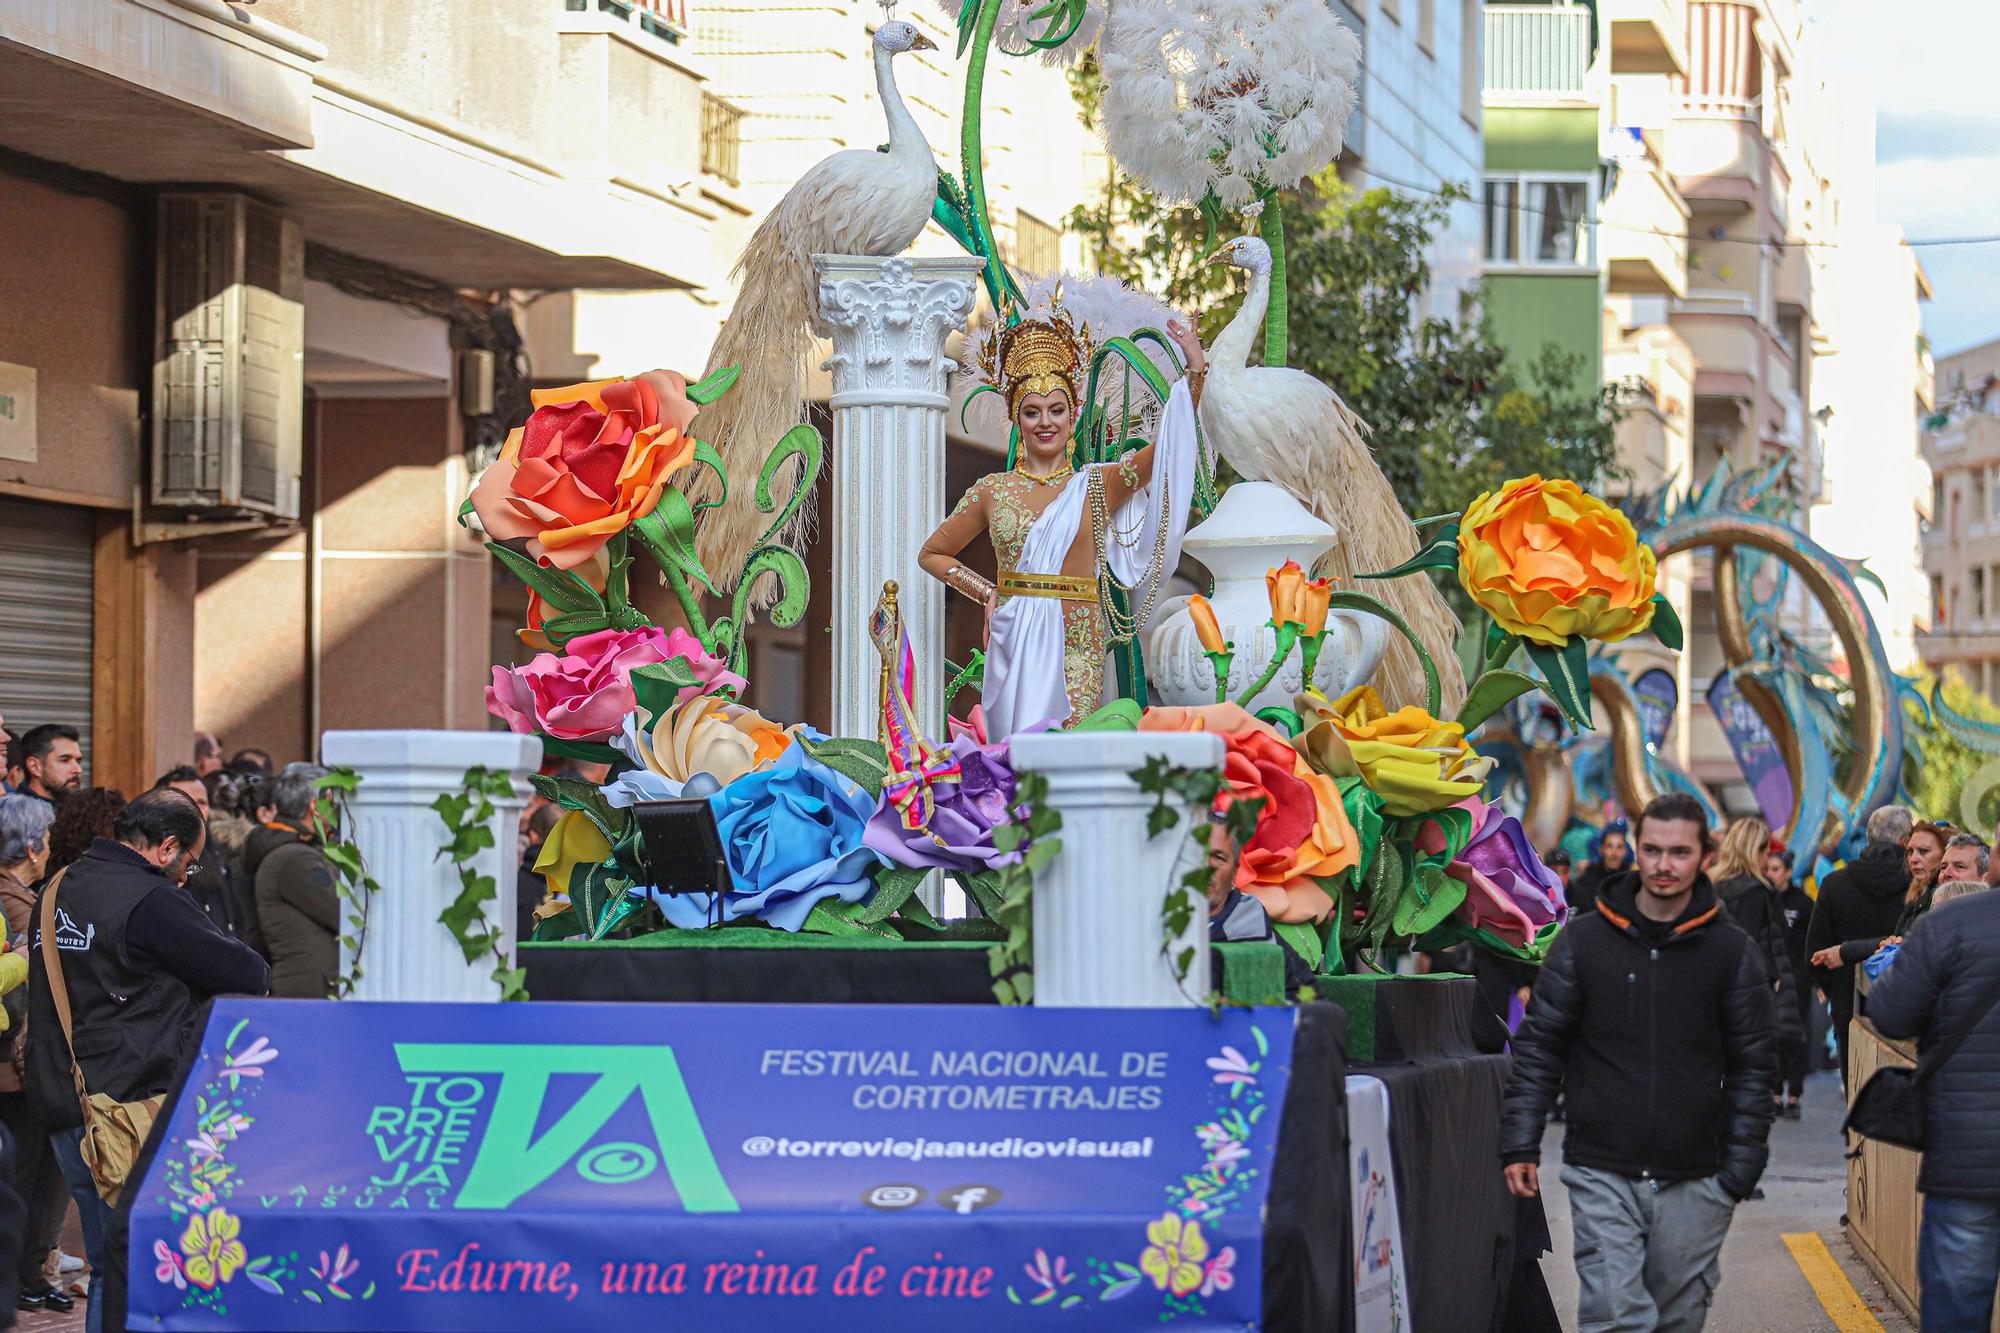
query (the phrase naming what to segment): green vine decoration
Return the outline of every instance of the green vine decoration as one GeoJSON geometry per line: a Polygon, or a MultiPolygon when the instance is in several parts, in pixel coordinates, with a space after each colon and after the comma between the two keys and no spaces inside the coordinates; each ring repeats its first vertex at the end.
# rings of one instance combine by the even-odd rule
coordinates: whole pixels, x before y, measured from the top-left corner
{"type": "Polygon", "coordinates": [[[498,898],[496,878],[481,873],[473,863],[480,852],[497,847],[492,825],[498,811],[494,801],[513,795],[511,774],[473,765],[464,775],[461,792],[440,794],[431,805],[443,822],[447,836],[437,855],[452,861],[462,883],[460,892],[438,917],[457,942],[468,964],[490,955],[496,960],[493,975],[504,1000],[526,1000],[525,969],[508,967],[503,931],[488,918],[483,908],[498,898]]]}
{"type": "MultiPolygon", "coordinates": [[[[1129,775],[1141,791],[1155,797],[1146,822],[1149,839],[1171,831],[1179,825],[1185,810],[1192,813],[1211,810],[1225,786],[1221,767],[1190,768],[1171,764],[1165,757],[1155,755],[1129,775]]],[[[1197,850],[1196,864],[1165,891],[1161,912],[1161,953],[1167,956],[1177,983],[1183,990],[1194,963],[1197,945],[1176,945],[1187,928],[1204,914],[1212,871],[1207,862],[1212,824],[1198,817],[1193,820],[1189,835],[1197,850]]],[[[1239,848],[1253,836],[1264,799],[1231,801],[1221,823],[1239,848]]],[[[1210,995],[1197,1001],[1212,1008],[1220,1003],[1220,993],[1212,988],[1210,995]]]]}
{"type": "Polygon", "coordinates": [[[1003,853],[1019,853],[1019,860],[992,873],[996,900],[987,911],[1006,936],[988,949],[988,958],[994,995],[1002,1005],[1025,1005],[1033,1002],[1033,879],[1058,853],[1062,844],[1056,836],[1062,825],[1061,813],[1047,804],[1047,780],[1039,773],[1024,771],[1016,773],[1016,819],[993,830],[996,849],[1003,853]]]}
{"type": "Polygon", "coordinates": [[[382,888],[369,872],[361,850],[344,836],[354,825],[348,802],[361,780],[354,770],[339,766],[320,777],[313,812],[323,856],[334,871],[344,919],[345,928],[338,941],[352,961],[350,967],[335,978],[333,998],[346,998],[357,986],[362,976],[361,959],[367,933],[370,900],[382,888]]]}

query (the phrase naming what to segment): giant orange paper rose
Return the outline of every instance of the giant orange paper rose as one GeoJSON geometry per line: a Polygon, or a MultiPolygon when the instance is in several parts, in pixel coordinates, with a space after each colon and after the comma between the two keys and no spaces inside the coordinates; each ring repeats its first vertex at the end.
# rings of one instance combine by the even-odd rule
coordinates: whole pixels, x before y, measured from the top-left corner
{"type": "Polygon", "coordinates": [[[1415,704],[1390,713],[1373,687],[1359,686],[1330,703],[1318,694],[1300,694],[1295,701],[1304,727],[1291,744],[1319,771],[1337,776],[1358,776],[1382,801],[1386,814],[1408,816],[1439,810],[1478,793],[1495,760],[1478,755],[1467,742],[1460,724],[1440,721],[1415,704]]]}
{"type": "Polygon", "coordinates": [[[1463,514],[1458,535],[1459,577],[1466,592],[1507,632],[1549,647],[1560,647],[1575,635],[1609,642],[1623,639],[1650,626],[1655,610],[1656,559],[1624,514],[1581,490],[1573,481],[1531,475],[1476,498],[1463,514]]]}
{"type": "Polygon", "coordinates": [[[483,527],[497,541],[527,538],[528,553],[544,564],[571,570],[593,557],[611,537],[656,508],[669,478],[692,461],[696,440],[686,432],[698,409],[686,396],[687,380],[676,372],[655,370],[631,379],[601,381],[533,392],[535,410],[524,426],[511,432],[498,459],[475,486],[471,500],[483,527]]]}
{"type": "Polygon", "coordinates": [[[1226,791],[1219,804],[1242,799],[1263,799],[1254,835],[1241,847],[1236,876],[1237,887],[1260,901],[1275,922],[1323,921],[1331,912],[1334,900],[1315,882],[1359,863],[1360,844],[1333,780],[1313,770],[1274,729],[1232,702],[1194,707],[1149,708],[1139,724],[1142,731],[1206,731],[1221,735],[1225,741],[1224,774],[1226,791]]]}

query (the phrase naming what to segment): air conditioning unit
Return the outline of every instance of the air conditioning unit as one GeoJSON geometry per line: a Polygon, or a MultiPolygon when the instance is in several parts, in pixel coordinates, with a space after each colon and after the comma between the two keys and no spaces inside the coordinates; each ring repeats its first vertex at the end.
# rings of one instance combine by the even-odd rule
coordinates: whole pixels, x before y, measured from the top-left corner
{"type": "Polygon", "coordinates": [[[153,378],[151,506],[197,517],[296,519],[299,514],[303,393],[304,240],[296,219],[246,196],[229,192],[173,192],[158,200],[156,351],[153,378]]]}

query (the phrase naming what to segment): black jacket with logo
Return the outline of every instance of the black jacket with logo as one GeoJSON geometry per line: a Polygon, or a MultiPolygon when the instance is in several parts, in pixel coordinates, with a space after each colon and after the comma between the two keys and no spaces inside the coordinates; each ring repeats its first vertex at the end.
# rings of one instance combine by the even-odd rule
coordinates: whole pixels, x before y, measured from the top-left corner
{"type": "Polygon", "coordinates": [[[1501,1157],[1507,1163],[1539,1161],[1543,1126],[1560,1092],[1566,1096],[1566,1161],[1637,1178],[1686,1179],[1717,1175],[1723,1188],[1737,1198],[1749,1197],[1766,1164],[1775,1070],[1775,1005],[1760,946],[1725,918],[1708,879],[1698,878],[1689,905],[1674,923],[1652,922],[1635,909],[1638,875],[1629,872],[1605,881],[1596,912],[1575,920],[1558,935],[1543,966],[1524,1023],[1516,1033],[1500,1133],[1501,1157]]]}
{"type": "MultiPolygon", "coordinates": [[[[270,987],[270,969],[252,948],[218,931],[195,901],[135,851],[111,839],[98,838],[62,877],[56,899],[56,944],[72,1012],[76,1053],[89,1091],[125,1102],[167,1092],[186,1045],[196,1039],[203,1002],[222,993],[264,994],[270,987]]],[[[83,1123],[70,1066],[70,1050],[57,1015],[41,951],[40,904],[38,900],[30,950],[29,1040],[26,1065],[28,1089],[53,1128],[71,1128],[83,1123]]]]}

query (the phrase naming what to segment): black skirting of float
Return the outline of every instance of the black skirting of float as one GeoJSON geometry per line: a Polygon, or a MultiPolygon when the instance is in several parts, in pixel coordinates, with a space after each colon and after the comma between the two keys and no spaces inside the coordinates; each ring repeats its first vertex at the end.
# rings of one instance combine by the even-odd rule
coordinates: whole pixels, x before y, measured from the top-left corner
{"type": "MultiPolygon", "coordinates": [[[[1517,1202],[1504,1188],[1497,1151],[1498,1117],[1508,1065],[1504,1028],[1484,1006],[1470,976],[1320,978],[1320,1003],[1302,1005],[1292,1081],[1287,1093],[1265,1233],[1265,1325],[1273,1333],[1348,1333],[1355,1325],[1345,1077],[1350,1071],[1380,1078],[1389,1088],[1392,1145],[1412,1315],[1425,1333],[1531,1333],[1558,1328],[1538,1262],[1549,1238],[1539,1201],[1517,1202]]],[[[530,944],[520,950],[535,1000],[795,1003],[993,1003],[985,942],[944,941],[900,944],[748,932],[707,932],[588,944],[530,944]]]]}

